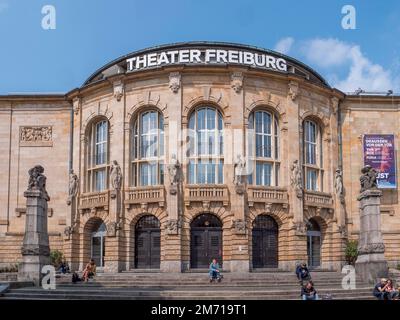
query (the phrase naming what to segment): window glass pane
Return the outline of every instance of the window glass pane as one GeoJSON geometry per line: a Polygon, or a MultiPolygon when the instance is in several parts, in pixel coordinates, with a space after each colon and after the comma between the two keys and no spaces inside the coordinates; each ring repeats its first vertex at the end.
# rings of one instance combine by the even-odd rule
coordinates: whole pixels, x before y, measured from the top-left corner
{"type": "Polygon", "coordinates": [[[216,113],[215,109],[208,108],[206,109],[207,115],[207,129],[212,130],[216,129],[215,128],[216,122],[216,113]]]}
{"type": "Polygon", "coordinates": [[[105,169],[101,170],[99,170],[95,171],[94,179],[95,179],[94,183],[95,187],[95,191],[102,191],[106,189],[105,182],[106,175],[105,174],[105,169]]]}
{"type": "Polygon", "coordinates": [[[307,181],[306,185],[307,189],[313,191],[317,191],[317,170],[307,169],[307,181]]]}
{"type": "Polygon", "coordinates": [[[217,183],[222,184],[223,184],[223,166],[224,168],[223,163],[223,162],[224,161],[220,160],[218,166],[219,166],[218,169],[218,179],[217,183]]]}
{"type": "Polygon", "coordinates": [[[191,160],[190,159],[188,168],[189,174],[189,184],[193,184],[196,183],[195,176],[195,164],[193,160],[191,160]]]}

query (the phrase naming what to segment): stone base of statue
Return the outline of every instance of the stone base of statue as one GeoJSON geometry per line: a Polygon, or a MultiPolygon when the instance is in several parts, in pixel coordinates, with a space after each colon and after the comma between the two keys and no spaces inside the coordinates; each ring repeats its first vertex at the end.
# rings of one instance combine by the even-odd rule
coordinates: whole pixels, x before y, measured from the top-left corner
{"type": "Polygon", "coordinates": [[[360,202],[360,235],[358,249],[359,254],[355,265],[356,269],[356,273],[363,281],[367,281],[371,283],[377,283],[379,278],[386,278],[388,275],[388,266],[384,256],[385,247],[383,241],[381,229],[380,203],[381,191],[377,189],[370,189],[361,193],[358,199],[360,202]]]}
{"type": "Polygon", "coordinates": [[[48,197],[46,192],[41,190],[29,190],[24,193],[24,195],[27,199],[26,204],[26,226],[25,233],[21,250],[23,260],[19,268],[18,279],[24,281],[32,281],[37,286],[39,286],[42,278],[42,267],[50,264],[50,256],[49,239],[47,229],[47,205],[48,197]]]}

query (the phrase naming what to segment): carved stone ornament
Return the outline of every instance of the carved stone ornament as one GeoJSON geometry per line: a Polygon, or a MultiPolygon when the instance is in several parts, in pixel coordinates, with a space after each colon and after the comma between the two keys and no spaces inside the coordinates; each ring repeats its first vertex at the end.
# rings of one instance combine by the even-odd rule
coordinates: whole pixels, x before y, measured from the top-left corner
{"type": "Polygon", "coordinates": [[[242,91],[243,83],[243,76],[242,72],[235,72],[231,74],[231,86],[236,93],[240,93],[241,89],[242,91]]]}
{"type": "Polygon", "coordinates": [[[288,90],[288,95],[293,102],[297,97],[299,92],[299,86],[297,82],[291,81],[290,81],[288,85],[289,91],[288,90]]]}
{"type": "Polygon", "coordinates": [[[369,165],[367,165],[360,170],[362,174],[360,178],[360,182],[361,188],[360,193],[361,193],[367,190],[373,189],[377,189],[377,171],[369,165]]]}
{"type": "Polygon", "coordinates": [[[358,254],[361,255],[365,254],[384,253],[385,251],[385,245],[382,243],[369,243],[369,244],[362,246],[358,248],[358,254]]]}
{"type": "Polygon", "coordinates": [[[178,72],[171,72],[169,76],[169,87],[173,93],[177,93],[179,90],[181,86],[181,74],[178,72]]]}
{"type": "Polygon", "coordinates": [[[306,235],[307,233],[307,225],[303,222],[296,222],[295,224],[294,222],[294,226],[296,233],[296,235],[306,235]]]}
{"type": "Polygon", "coordinates": [[[234,231],[235,234],[246,234],[246,223],[245,221],[241,219],[237,219],[232,221],[232,227],[234,231]]]}
{"type": "Polygon", "coordinates": [[[72,233],[73,235],[74,230],[72,226],[69,226],[65,228],[64,231],[64,239],[66,240],[70,240],[71,238],[72,233]]]}
{"type": "Polygon", "coordinates": [[[40,165],[36,165],[36,166],[32,168],[28,171],[29,175],[29,179],[27,191],[41,191],[43,194],[45,199],[49,202],[50,198],[47,193],[46,188],[46,176],[44,176],[44,168],[40,165]]]}
{"type": "Polygon", "coordinates": [[[20,146],[52,146],[52,126],[20,126],[20,146]]]}
{"type": "Polygon", "coordinates": [[[21,254],[24,256],[30,256],[28,255],[36,256],[40,255],[49,256],[50,254],[50,250],[48,246],[36,246],[32,247],[26,246],[22,246],[21,249],[21,254]]]}
{"type": "Polygon", "coordinates": [[[121,101],[122,98],[124,94],[124,83],[123,85],[122,81],[116,81],[114,84],[114,97],[118,102],[121,101]]]}
{"type": "Polygon", "coordinates": [[[117,232],[120,228],[119,224],[116,222],[109,222],[106,226],[106,232],[108,237],[115,237],[117,232]]]}
{"type": "Polygon", "coordinates": [[[165,225],[165,228],[167,232],[167,234],[171,235],[175,235],[178,234],[178,231],[181,225],[180,223],[181,222],[176,219],[171,219],[167,221],[165,225]]]}

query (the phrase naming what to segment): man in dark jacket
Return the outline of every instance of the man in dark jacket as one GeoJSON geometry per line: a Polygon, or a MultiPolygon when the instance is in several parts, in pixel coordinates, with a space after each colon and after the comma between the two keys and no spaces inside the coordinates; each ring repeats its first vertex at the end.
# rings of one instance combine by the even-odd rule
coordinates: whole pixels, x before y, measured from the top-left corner
{"type": "Polygon", "coordinates": [[[311,280],[311,276],[306,264],[304,263],[302,264],[297,266],[296,271],[297,278],[298,278],[301,285],[302,287],[303,285],[303,281],[307,281],[311,280]]]}
{"type": "Polygon", "coordinates": [[[312,281],[308,281],[308,283],[304,286],[302,288],[301,292],[302,300],[318,300],[318,296],[316,291],[313,285],[313,283],[312,281]]]}
{"type": "Polygon", "coordinates": [[[373,291],[373,295],[380,300],[387,300],[388,293],[385,291],[386,287],[387,281],[386,279],[382,278],[380,282],[381,283],[376,284],[373,291]]]}

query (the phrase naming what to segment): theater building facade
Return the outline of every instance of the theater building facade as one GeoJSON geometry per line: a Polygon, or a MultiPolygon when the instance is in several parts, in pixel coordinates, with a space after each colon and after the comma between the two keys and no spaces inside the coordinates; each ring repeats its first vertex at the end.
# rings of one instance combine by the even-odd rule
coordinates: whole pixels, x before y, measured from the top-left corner
{"type": "MultiPolygon", "coordinates": [[[[91,257],[105,273],[136,269],[154,269],[163,272],[177,272],[206,268],[212,258],[218,258],[225,270],[233,272],[250,272],[256,269],[292,270],[297,262],[304,261],[314,268],[337,270],[345,263],[345,249],[347,241],[359,239],[359,177],[363,162],[363,136],[367,134],[394,134],[395,150],[398,150],[400,118],[400,96],[349,94],[330,87],[318,73],[299,61],[272,51],[236,44],[201,42],[191,42],[155,47],[135,52],[115,60],[96,71],[81,87],[64,94],[7,95],[0,97],[0,165],[2,174],[0,188],[0,267],[21,261],[21,248],[25,225],[26,200],[24,196],[28,181],[28,170],[38,164],[43,166],[47,177],[48,207],[48,227],[51,249],[62,251],[72,269],[81,269],[91,257]]],[[[382,228],[388,263],[395,267],[400,261],[400,211],[397,188],[382,189],[381,208],[382,228]]]]}

